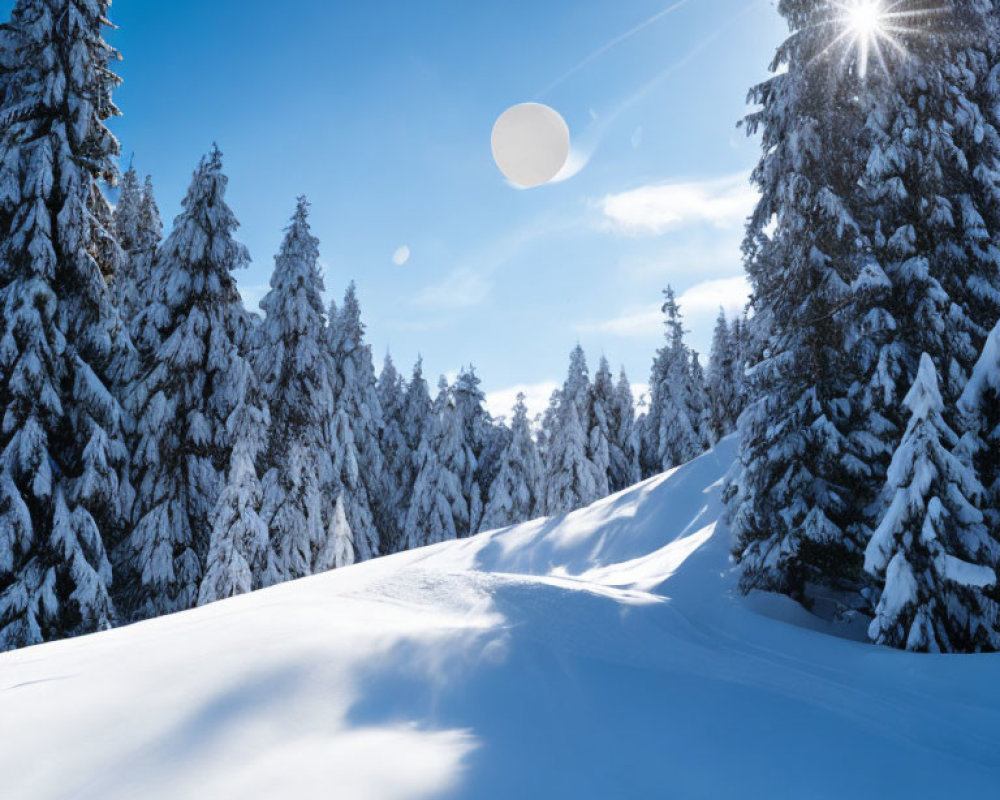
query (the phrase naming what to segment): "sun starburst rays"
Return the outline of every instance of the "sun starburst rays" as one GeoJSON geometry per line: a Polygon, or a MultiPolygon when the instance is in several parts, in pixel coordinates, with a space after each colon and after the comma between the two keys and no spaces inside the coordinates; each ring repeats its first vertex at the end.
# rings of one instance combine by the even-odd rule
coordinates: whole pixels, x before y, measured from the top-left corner
{"type": "Polygon", "coordinates": [[[832,37],[827,46],[814,57],[819,60],[835,53],[840,53],[840,67],[846,71],[853,69],[862,80],[866,78],[873,62],[877,62],[884,71],[888,70],[887,53],[892,52],[898,55],[906,55],[906,39],[929,35],[932,31],[923,22],[925,18],[945,14],[949,10],[944,6],[906,8],[913,0],[898,0],[889,4],[883,0],[834,0],[831,5],[835,13],[822,24],[831,28],[832,37]]]}

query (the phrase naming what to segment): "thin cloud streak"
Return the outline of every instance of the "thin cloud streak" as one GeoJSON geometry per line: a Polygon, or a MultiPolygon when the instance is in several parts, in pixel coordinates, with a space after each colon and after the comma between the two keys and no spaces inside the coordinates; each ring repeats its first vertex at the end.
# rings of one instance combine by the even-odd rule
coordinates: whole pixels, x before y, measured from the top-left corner
{"type": "Polygon", "coordinates": [[[669,229],[703,223],[719,228],[739,228],[743,226],[758,198],[745,172],[724,177],[700,181],[667,183],[646,185],[624,192],[605,196],[599,203],[606,222],[613,230],[629,235],[659,235],[669,229]]]}
{"type": "Polygon", "coordinates": [[[679,1],[655,14],[607,43],[593,52],[569,70],[546,87],[536,95],[536,99],[543,98],[556,88],[597,59],[650,26],[687,5],[692,0],[679,0],[679,1]]]}

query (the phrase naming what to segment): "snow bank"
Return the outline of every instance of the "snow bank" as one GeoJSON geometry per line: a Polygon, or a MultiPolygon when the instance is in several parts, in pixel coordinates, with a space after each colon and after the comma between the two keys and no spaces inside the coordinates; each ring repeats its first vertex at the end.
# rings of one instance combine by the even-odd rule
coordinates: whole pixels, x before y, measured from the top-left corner
{"type": "Polygon", "coordinates": [[[731,441],[686,466],[573,514],[395,556],[115,631],[0,656],[1,769],[4,797],[23,799],[329,798],[369,800],[416,798],[706,797],[811,798],[990,795],[1000,779],[1000,658],[916,656],[825,635],[822,624],[792,604],[773,598],[738,599],[728,561],[729,534],[719,522],[721,481],[734,455],[731,441]]]}

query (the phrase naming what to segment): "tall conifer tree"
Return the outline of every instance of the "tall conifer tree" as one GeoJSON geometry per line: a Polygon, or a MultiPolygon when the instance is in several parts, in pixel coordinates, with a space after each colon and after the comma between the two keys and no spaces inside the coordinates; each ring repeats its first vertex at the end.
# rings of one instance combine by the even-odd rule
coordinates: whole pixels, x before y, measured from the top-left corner
{"type": "Polygon", "coordinates": [[[275,263],[270,290],[260,304],[267,315],[259,331],[260,346],[253,358],[271,416],[270,434],[263,455],[264,514],[274,544],[277,572],[265,582],[302,577],[332,566],[318,561],[333,514],[336,490],[333,463],[335,418],[333,361],[326,345],[326,319],[321,296],[324,288],[319,266],[319,242],[311,233],[308,220],[308,203],[303,196],[298,203],[275,263]]]}
{"type": "Polygon", "coordinates": [[[111,569],[104,542],[116,542],[122,529],[121,479],[126,459],[120,408],[112,392],[130,356],[130,343],[112,304],[109,286],[121,257],[110,227],[110,209],[99,184],[114,177],[118,144],[104,123],[118,113],[110,96],[119,82],[108,64],[118,56],[101,36],[110,4],[107,0],[18,0],[0,35],[2,78],[0,147],[0,401],[3,421],[0,437],[0,551],[0,650],[106,628],[117,618],[110,596],[111,569]]]}
{"type": "Polygon", "coordinates": [[[197,599],[211,539],[212,515],[230,468],[232,444],[227,424],[240,399],[232,379],[242,371],[242,348],[251,325],[239,295],[233,271],[248,265],[249,253],[233,236],[239,225],[225,198],[228,180],[223,172],[221,152],[215,146],[198,167],[171,232],[157,256],[150,282],[151,300],[132,327],[143,359],[142,372],[127,396],[136,427],[131,476],[137,492],[130,538],[122,547],[117,565],[123,604],[129,617],[147,617],[189,608],[197,599]]]}

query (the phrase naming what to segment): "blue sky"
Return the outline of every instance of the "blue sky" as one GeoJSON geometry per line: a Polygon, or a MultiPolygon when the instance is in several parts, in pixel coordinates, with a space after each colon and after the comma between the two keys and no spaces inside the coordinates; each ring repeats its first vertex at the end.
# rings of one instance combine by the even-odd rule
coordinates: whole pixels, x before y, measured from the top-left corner
{"type": "Polygon", "coordinates": [[[474,362],[496,406],[508,401],[515,386],[530,386],[539,398],[563,375],[569,350],[580,340],[594,363],[602,352],[641,384],[662,336],[656,307],[662,287],[671,282],[686,301],[693,344],[705,350],[719,303],[740,304],[740,223],[753,201],[744,177],[757,158],[757,144],[737,130],[748,86],[762,78],[785,26],[767,0],[690,0],[606,50],[608,45],[671,5],[661,0],[505,0],[501,3],[448,0],[342,2],[320,0],[116,0],[110,16],[120,29],[109,36],[124,56],[117,102],[125,114],[113,128],[139,171],[153,175],[165,221],[170,224],[198,158],[216,139],[225,153],[232,203],[254,262],[238,279],[253,307],[265,290],[277,248],[298,194],[308,194],[326,271],[327,293],[339,297],[349,279],[356,279],[372,344],[379,363],[387,348],[406,372],[419,351],[433,376],[474,362]],[[568,181],[525,192],[506,185],[492,163],[488,138],[494,121],[509,105],[528,100],[546,101],[565,116],[585,166],[568,181]],[[392,254],[405,245],[411,258],[398,266],[392,254]]]}

